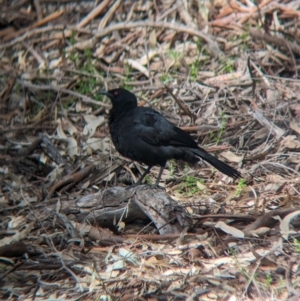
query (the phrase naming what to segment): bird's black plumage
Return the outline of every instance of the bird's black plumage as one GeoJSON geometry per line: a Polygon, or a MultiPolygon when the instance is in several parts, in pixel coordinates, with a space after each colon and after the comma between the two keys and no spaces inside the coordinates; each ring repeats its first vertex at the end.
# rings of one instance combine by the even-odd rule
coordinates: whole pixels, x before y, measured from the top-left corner
{"type": "Polygon", "coordinates": [[[178,159],[186,161],[190,163],[195,163],[199,161],[199,157],[206,161],[224,174],[234,178],[240,178],[241,176],[237,170],[216,158],[200,147],[197,144],[189,134],[172,124],[158,112],[150,108],[138,107],[136,96],[132,93],[122,88],[99,93],[107,95],[111,99],[113,107],[110,111],[109,122],[109,127],[112,140],[119,153],[128,158],[148,165],[148,168],[138,181],[139,185],[145,176],[150,170],[152,166],[157,165],[161,167],[156,183],[157,186],[166,163],[170,159],[178,159]]]}

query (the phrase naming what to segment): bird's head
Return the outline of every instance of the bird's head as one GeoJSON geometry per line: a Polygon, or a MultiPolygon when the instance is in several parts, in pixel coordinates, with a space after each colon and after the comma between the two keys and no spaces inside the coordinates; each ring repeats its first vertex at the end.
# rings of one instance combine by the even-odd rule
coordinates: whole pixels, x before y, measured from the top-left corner
{"type": "Polygon", "coordinates": [[[112,103],[114,108],[119,108],[136,107],[137,105],[137,100],[135,95],[129,91],[123,88],[117,88],[119,89],[114,89],[106,91],[101,91],[98,93],[105,95],[109,97],[112,103]]]}

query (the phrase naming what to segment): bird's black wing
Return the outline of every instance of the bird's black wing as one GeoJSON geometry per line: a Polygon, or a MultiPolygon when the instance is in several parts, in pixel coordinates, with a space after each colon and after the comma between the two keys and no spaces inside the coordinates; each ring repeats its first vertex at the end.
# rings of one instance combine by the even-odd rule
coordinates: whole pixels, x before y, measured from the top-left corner
{"type": "Polygon", "coordinates": [[[159,113],[151,109],[145,108],[138,108],[138,113],[134,117],[134,127],[140,138],[149,144],[155,146],[178,146],[192,148],[198,148],[197,144],[189,134],[173,125],[163,116],[159,113]]]}
{"type": "Polygon", "coordinates": [[[197,145],[197,144],[189,134],[168,122],[162,115],[152,109],[142,108],[138,108],[138,113],[134,117],[134,127],[138,137],[150,145],[155,146],[170,146],[187,148],[195,154],[195,155],[200,157],[225,174],[234,178],[240,178],[241,176],[237,170],[208,153],[207,151],[197,145]]]}

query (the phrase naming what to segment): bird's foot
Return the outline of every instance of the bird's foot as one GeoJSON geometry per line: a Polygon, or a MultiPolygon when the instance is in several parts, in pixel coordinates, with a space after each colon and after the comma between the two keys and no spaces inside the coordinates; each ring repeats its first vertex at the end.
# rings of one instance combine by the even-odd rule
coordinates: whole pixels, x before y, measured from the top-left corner
{"type": "Polygon", "coordinates": [[[126,187],[125,189],[128,190],[132,188],[134,188],[138,186],[145,185],[147,184],[144,184],[138,181],[138,182],[135,183],[131,185],[126,187]]]}
{"type": "Polygon", "coordinates": [[[149,185],[151,189],[161,189],[166,190],[166,187],[158,185],[160,184],[156,182],[155,184],[151,185],[149,185]]]}
{"type": "Polygon", "coordinates": [[[161,186],[158,184],[152,184],[154,185],[149,185],[151,189],[161,189],[165,190],[166,188],[162,186],[161,186]]]}
{"type": "Polygon", "coordinates": [[[165,187],[155,184],[151,185],[145,184],[140,185],[143,187],[140,189],[158,189],[165,190],[165,187]]]}

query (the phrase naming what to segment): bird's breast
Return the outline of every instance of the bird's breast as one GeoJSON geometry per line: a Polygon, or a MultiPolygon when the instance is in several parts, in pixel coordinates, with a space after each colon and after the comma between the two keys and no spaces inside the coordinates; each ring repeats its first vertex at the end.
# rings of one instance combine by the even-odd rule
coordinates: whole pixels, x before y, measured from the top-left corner
{"type": "Polygon", "coordinates": [[[128,118],[118,118],[110,117],[109,124],[109,128],[112,141],[116,148],[120,153],[124,155],[123,153],[126,148],[131,144],[133,139],[132,134],[130,130],[132,127],[132,121],[127,119],[128,118]]]}

